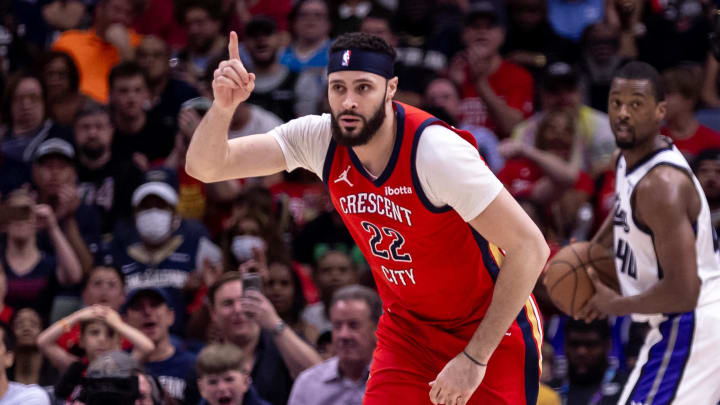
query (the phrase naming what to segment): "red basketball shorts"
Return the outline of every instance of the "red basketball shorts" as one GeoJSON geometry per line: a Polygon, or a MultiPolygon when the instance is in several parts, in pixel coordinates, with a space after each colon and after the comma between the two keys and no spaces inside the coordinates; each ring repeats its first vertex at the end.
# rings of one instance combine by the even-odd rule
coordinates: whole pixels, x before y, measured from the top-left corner
{"type": "MultiPolygon", "coordinates": [[[[434,325],[412,321],[386,312],[382,317],[377,332],[378,342],[374,354],[363,405],[432,405],[429,397],[430,387],[428,383],[434,379],[447,363],[464,349],[477,327],[477,323],[470,324],[451,331],[444,330],[434,325]]],[[[469,405],[536,405],[540,377],[542,330],[539,313],[531,298],[513,323],[489,361],[484,380],[467,403],[469,405]]]]}

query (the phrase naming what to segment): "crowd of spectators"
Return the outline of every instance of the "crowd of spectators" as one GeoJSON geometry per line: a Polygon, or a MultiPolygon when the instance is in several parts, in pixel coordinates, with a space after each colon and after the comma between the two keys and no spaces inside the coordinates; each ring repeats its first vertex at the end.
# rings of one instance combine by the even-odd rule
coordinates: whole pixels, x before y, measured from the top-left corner
{"type": "MultiPolygon", "coordinates": [[[[382,307],[367,266],[318,179],[301,170],[264,177],[204,184],[185,173],[185,154],[193,132],[212,102],[212,72],[227,55],[228,32],[238,32],[242,62],[256,77],[254,93],[236,111],[230,125],[229,138],[262,133],[297,117],[328,112],[326,68],[331,40],[344,32],[361,31],[382,37],[397,50],[398,101],[418,106],[475,136],[484,160],[540,227],[553,250],[591,236],[613,206],[615,144],[606,113],[608,92],[614,72],[629,60],[647,61],[663,73],[668,111],[661,134],[670,137],[692,165],[706,193],[715,227],[720,229],[720,72],[708,40],[717,4],[703,0],[0,0],[0,334],[0,403],[81,404],[88,400],[87,381],[115,373],[136,379],[137,404],[282,405],[361,404],[382,307]]],[[[566,318],[537,290],[546,325],[540,404],[614,404],[643,339],[645,326],[622,317],[585,324],[566,318]]]]}

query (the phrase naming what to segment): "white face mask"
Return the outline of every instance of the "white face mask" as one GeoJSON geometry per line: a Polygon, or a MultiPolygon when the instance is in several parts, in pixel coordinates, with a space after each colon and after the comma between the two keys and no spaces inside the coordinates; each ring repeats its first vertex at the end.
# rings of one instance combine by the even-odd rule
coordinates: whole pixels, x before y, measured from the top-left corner
{"type": "Polygon", "coordinates": [[[232,241],[231,250],[238,262],[242,263],[253,258],[253,249],[258,249],[265,250],[265,241],[259,237],[251,235],[239,235],[234,237],[232,241]]]}
{"type": "Polygon", "coordinates": [[[173,216],[172,212],[167,210],[156,208],[152,208],[136,213],[135,220],[136,227],[142,239],[148,243],[155,244],[162,242],[170,235],[173,216]]]}

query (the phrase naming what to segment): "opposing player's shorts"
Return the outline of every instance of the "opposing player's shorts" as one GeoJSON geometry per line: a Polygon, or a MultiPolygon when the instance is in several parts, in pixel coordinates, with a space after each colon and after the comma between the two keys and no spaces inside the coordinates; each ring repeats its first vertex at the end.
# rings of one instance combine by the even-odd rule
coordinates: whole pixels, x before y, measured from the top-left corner
{"type": "Polygon", "coordinates": [[[700,307],[692,312],[668,315],[651,323],[651,328],[640,353],[638,360],[624,388],[619,404],[636,405],[663,405],[667,404],[680,405],[717,405],[720,401],[720,302],[700,307]]]}
{"type": "MultiPolygon", "coordinates": [[[[387,312],[382,316],[377,333],[378,341],[372,363],[363,405],[431,405],[429,397],[430,387],[428,383],[433,381],[446,364],[463,350],[478,326],[477,322],[464,325],[451,331],[442,329],[435,325],[415,321],[387,312]]],[[[467,403],[471,405],[535,405],[537,400],[541,362],[542,328],[538,310],[531,298],[527,303],[504,337],[489,361],[484,380],[467,403]]]]}

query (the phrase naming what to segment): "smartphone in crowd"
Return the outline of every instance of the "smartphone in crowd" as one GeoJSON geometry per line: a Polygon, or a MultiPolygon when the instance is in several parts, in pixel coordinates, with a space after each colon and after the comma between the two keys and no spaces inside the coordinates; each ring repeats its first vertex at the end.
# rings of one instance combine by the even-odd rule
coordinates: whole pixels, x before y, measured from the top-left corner
{"type": "Polygon", "coordinates": [[[255,272],[249,272],[244,274],[243,275],[243,292],[250,291],[248,290],[253,290],[261,292],[262,290],[262,280],[259,273],[255,272]]]}

